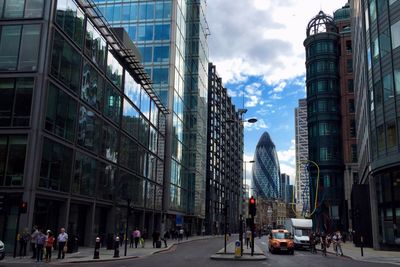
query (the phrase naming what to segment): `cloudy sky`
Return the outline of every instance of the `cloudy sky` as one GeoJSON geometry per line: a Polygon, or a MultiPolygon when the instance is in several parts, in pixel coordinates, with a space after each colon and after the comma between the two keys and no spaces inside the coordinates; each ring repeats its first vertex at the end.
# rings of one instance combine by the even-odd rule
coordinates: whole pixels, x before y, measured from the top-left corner
{"type": "MultiPolygon", "coordinates": [[[[207,0],[207,19],[211,35],[209,37],[209,60],[216,65],[217,71],[234,102],[238,108],[248,108],[245,118],[258,118],[258,123],[245,125],[245,160],[252,160],[257,142],[264,131],[268,131],[277,149],[281,171],[290,175],[293,182],[295,175],[294,121],[294,109],[298,104],[298,99],[305,97],[305,56],[303,42],[306,37],[306,28],[309,20],[321,10],[330,15],[335,11],[346,4],[348,0],[207,0]]],[[[246,179],[250,179],[250,165],[248,165],[246,179]]]]}

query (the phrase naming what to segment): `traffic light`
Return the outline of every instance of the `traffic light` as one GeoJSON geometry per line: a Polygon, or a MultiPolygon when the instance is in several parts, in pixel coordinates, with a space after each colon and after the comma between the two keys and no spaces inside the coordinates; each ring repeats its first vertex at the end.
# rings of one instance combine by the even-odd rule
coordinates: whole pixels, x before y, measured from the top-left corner
{"type": "Polygon", "coordinates": [[[27,213],[27,202],[23,201],[22,201],[19,206],[19,212],[22,214],[27,213]]]}
{"type": "Polygon", "coordinates": [[[6,206],[5,201],[5,196],[4,194],[0,194],[0,213],[3,213],[5,209],[6,206]]]}
{"type": "Polygon", "coordinates": [[[253,216],[257,215],[256,214],[256,199],[252,196],[249,200],[249,214],[253,216]]]}

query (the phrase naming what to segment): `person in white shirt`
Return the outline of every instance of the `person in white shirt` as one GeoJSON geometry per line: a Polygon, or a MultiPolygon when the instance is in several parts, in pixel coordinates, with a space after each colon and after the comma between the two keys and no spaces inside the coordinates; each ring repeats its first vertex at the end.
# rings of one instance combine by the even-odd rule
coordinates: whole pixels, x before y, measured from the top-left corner
{"type": "Polygon", "coordinates": [[[58,255],[57,259],[60,259],[62,257],[63,260],[65,258],[65,254],[64,247],[66,246],[68,239],[68,235],[65,231],[65,228],[61,228],[60,231],[60,232],[57,238],[58,246],[58,255]]]}

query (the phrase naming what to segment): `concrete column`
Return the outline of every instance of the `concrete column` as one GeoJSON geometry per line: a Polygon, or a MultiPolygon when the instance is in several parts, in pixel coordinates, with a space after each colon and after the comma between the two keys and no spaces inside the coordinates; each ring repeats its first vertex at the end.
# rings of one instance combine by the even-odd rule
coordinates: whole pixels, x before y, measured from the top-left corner
{"type": "Polygon", "coordinates": [[[380,249],[379,240],[379,224],[378,220],[379,220],[377,203],[376,186],[374,177],[371,174],[369,177],[369,186],[370,196],[371,216],[372,235],[373,241],[373,248],[378,250],[380,249]]]}

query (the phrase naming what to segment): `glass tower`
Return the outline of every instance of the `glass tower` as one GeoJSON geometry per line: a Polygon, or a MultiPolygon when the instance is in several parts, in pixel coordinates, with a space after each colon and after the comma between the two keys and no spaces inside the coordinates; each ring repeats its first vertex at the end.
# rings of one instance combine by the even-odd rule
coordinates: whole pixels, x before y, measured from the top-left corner
{"type": "MultiPolygon", "coordinates": [[[[169,191],[165,191],[164,210],[186,216],[184,220],[185,228],[193,226],[192,231],[198,231],[205,215],[205,169],[207,119],[208,48],[207,43],[208,28],[205,17],[205,0],[178,1],[174,0],[153,1],[133,0],[129,1],[101,0],[95,0],[99,8],[111,25],[125,28],[140,51],[145,68],[152,80],[155,91],[170,112],[167,116],[166,155],[172,155],[166,157],[165,168],[165,176],[169,191]]],[[[171,214],[170,219],[167,223],[167,227],[175,227],[175,216],[171,214]]]]}
{"type": "Polygon", "coordinates": [[[280,198],[280,168],[277,154],[274,143],[272,141],[268,133],[264,132],[259,141],[256,148],[254,159],[255,162],[253,166],[253,181],[255,189],[257,196],[267,199],[275,199],[280,198]]]}

